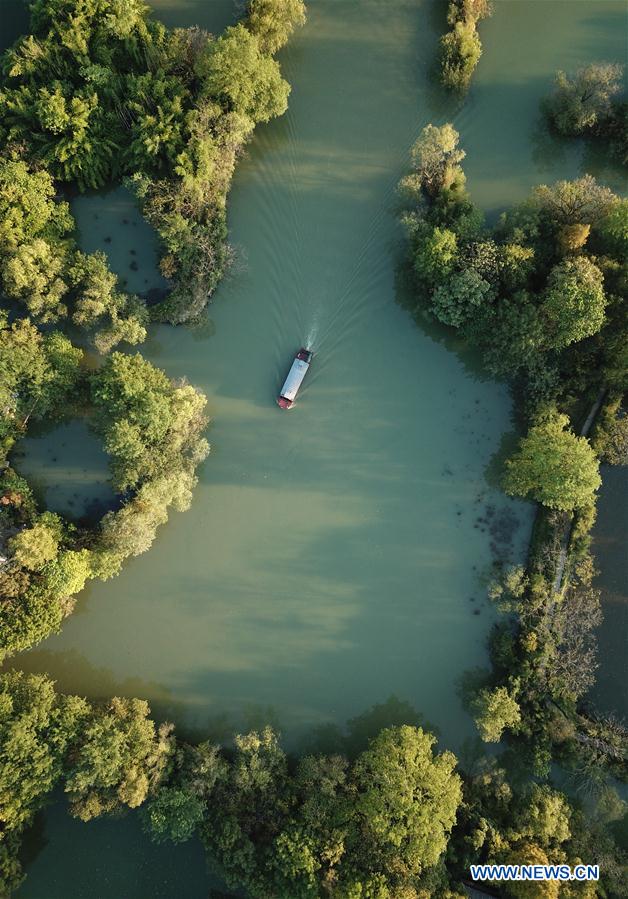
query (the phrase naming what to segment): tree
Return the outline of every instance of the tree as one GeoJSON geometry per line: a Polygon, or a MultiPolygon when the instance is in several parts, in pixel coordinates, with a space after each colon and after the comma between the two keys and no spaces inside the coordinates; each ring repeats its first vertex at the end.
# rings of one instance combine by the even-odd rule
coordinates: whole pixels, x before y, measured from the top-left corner
{"type": "Polygon", "coordinates": [[[454,274],[445,283],[438,286],[432,295],[431,306],[437,318],[442,322],[457,328],[464,324],[467,319],[472,316],[477,308],[483,306],[491,299],[493,292],[490,284],[485,280],[472,268],[466,268],[459,272],[454,274]]]}
{"type": "Polygon", "coordinates": [[[450,123],[437,128],[430,124],[424,128],[411,149],[411,159],[414,172],[400,183],[403,189],[425,189],[429,195],[435,196],[444,188],[449,188],[456,180],[463,184],[464,178],[460,165],[466,154],[458,148],[459,134],[450,123]]]}
{"type": "Polygon", "coordinates": [[[0,842],[0,892],[8,894],[21,880],[18,856],[20,833],[31,821],[62,776],[66,757],[88,713],[87,703],[77,697],[56,696],[52,682],[43,675],[31,675],[16,671],[8,671],[0,675],[0,823],[3,838],[0,842]]]}
{"type": "Polygon", "coordinates": [[[0,254],[13,253],[21,246],[37,237],[54,244],[67,235],[74,228],[68,204],[64,202],[55,202],[55,185],[50,175],[44,168],[33,172],[24,160],[12,158],[2,158],[0,162],[0,254]]]}
{"type": "Polygon", "coordinates": [[[194,467],[205,457],[208,448],[205,440],[200,435],[206,423],[204,415],[205,397],[188,385],[175,387],[163,372],[155,367],[139,354],[129,355],[116,352],[110,355],[105,363],[91,378],[92,396],[96,411],[95,426],[104,438],[106,449],[111,456],[114,481],[119,490],[136,488],[149,479],[194,467]]]}
{"type": "Polygon", "coordinates": [[[456,759],[450,751],[435,756],[433,749],[436,739],[418,727],[402,726],[384,729],[371,742],[369,747],[357,760],[350,778],[357,791],[351,813],[352,825],[347,840],[349,854],[370,876],[379,875],[386,880],[397,882],[419,877],[425,870],[435,865],[445,850],[462,796],[460,777],[455,773],[456,759]]]}
{"type": "Polygon", "coordinates": [[[273,55],[287,43],[295,28],[302,26],[306,18],[304,0],[250,0],[247,11],[246,26],[258,39],[261,52],[268,55],[273,55]]]}
{"type": "Polygon", "coordinates": [[[75,749],[70,772],[66,780],[65,790],[69,795],[71,813],[85,821],[125,806],[133,808],[139,806],[160,781],[173,750],[172,725],[164,724],[157,728],[150,718],[148,704],[143,700],[114,698],[103,708],[97,710],[82,732],[80,743],[75,749]]]}
{"type": "Polygon", "coordinates": [[[68,290],[68,284],[63,280],[65,260],[63,250],[53,247],[43,239],[37,238],[31,242],[22,244],[12,255],[6,257],[2,264],[1,270],[3,286],[7,296],[24,301],[30,315],[44,322],[52,322],[67,315],[67,307],[63,302],[68,290]]]}
{"type": "Polygon", "coordinates": [[[169,840],[176,844],[189,840],[202,820],[205,807],[203,802],[191,792],[177,787],[162,787],[146,806],[145,819],[153,841],[160,843],[169,840]]]}
{"type": "Polygon", "coordinates": [[[474,23],[462,21],[458,21],[449,32],[441,37],[441,54],[442,82],[448,88],[462,91],[468,87],[473,73],[478,63],[482,53],[482,45],[474,23]]]}
{"type": "Polygon", "coordinates": [[[479,306],[477,318],[469,318],[465,324],[465,331],[471,340],[479,345],[482,351],[485,366],[489,372],[497,376],[513,377],[520,369],[532,366],[540,358],[545,344],[546,334],[545,324],[536,305],[529,300],[526,294],[515,294],[512,299],[503,299],[485,311],[479,306]]]}
{"type": "Polygon", "coordinates": [[[534,266],[534,250],[530,247],[525,247],[515,243],[508,243],[500,246],[499,261],[499,274],[505,289],[508,293],[520,290],[526,286],[534,266]]]}
{"type": "Polygon", "coordinates": [[[586,257],[569,258],[553,268],[548,281],[548,286],[540,309],[548,325],[548,345],[555,348],[561,348],[597,333],[604,323],[607,300],[603,288],[603,275],[596,265],[586,257]]]}
{"type": "Polygon", "coordinates": [[[61,551],[56,557],[52,559],[45,572],[47,587],[52,595],[61,600],[73,596],[82,590],[89,578],[93,575],[92,566],[92,554],[89,549],[61,551]]]}
{"type": "Polygon", "coordinates": [[[547,108],[551,121],[559,132],[566,135],[578,135],[590,129],[608,117],[611,110],[612,97],[622,90],[623,66],[610,64],[592,64],[576,71],[575,76],[569,77],[563,70],[556,73],[554,94],[548,99],[547,108]]]}
{"type": "Polygon", "coordinates": [[[153,840],[160,843],[168,839],[176,843],[189,840],[203,819],[207,804],[218,781],[225,776],[227,767],[218,747],[209,743],[202,743],[195,746],[180,743],[175,753],[173,771],[148,800],[143,809],[143,824],[153,840]]]}
{"type": "Polygon", "coordinates": [[[9,327],[0,320],[0,404],[4,420],[12,422],[14,427],[22,428],[31,416],[39,417],[52,416],[66,409],[79,382],[83,352],[72,345],[66,337],[58,332],[43,335],[27,320],[17,320],[9,327]]]}
{"type": "Polygon", "coordinates": [[[574,435],[572,431],[565,429],[569,421],[566,415],[554,414],[545,421],[530,428],[527,435],[520,441],[518,451],[506,463],[506,472],[503,483],[505,491],[509,494],[537,500],[549,508],[570,511],[587,506],[592,503],[595,492],[600,487],[599,463],[594,452],[586,438],[574,435]]]}
{"type": "MultiPolygon", "coordinates": [[[[189,508],[196,479],[192,471],[175,469],[171,472],[147,481],[137,492],[136,496],[124,505],[119,511],[107,513],[101,521],[100,549],[104,551],[104,558],[100,560],[105,572],[99,577],[109,577],[118,572],[119,562],[128,557],[141,554],[149,549],[155,539],[157,528],[168,520],[168,509],[172,506],[178,511],[184,511],[189,508]]],[[[98,565],[98,560],[92,560],[98,565]]]]}
{"type": "MultiPolygon", "coordinates": [[[[558,899],[561,886],[559,882],[554,880],[547,880],[528,883],[521,881],[514,881],[507,886],[508,895],[516,899],[558,899]]],[[[537,845],[531,842],[523,842],[504,854],[504,859],[506,863],[520,866],[525,864],[530,865],[549,866],[550,859],[545,851],[537,845]]]]}
{"type": "Polygon", "coordinates": [[[253,892],[270,892],[264,872],[272,867],[273,843],[285,823],[290,804],[287,760],[272,729],[267,726],[263,731],[235,736],[235,755],[224,777],[218,780],[208,807],[201,833],[210,855],[218,860],[227,883],[233,886],[238,884],[253,892]]]}
{"type": "Polygon", "coordinates": [[[75,300],[72,320],[76,325],[89,329],[96,329],[94,341],[99,352],[105,354],[121,341],[133,344],[141,343],[146,338],[146,327],[148,316],[145,306],[136,296],[121,292],[118,288],[118,277],[110,271],[105,254],[100,252],[89,254],[77,252],[72,265],[69,270],[69,278],[74,289],[75,300]]]}
{"type": "Polygon", "coordinates": [[[419,235],[414,255],[414,267],[419,278],[429,286],[433,287],[445,282],[453,270],[458,252],[458,244],[456,234],[449,229],[437,227],[432,230],[428,227],[427,231],[419,235]]]}
{"type": "Polygon", "coordinates": [[[552,223],[559,226],[575,224],[585,224],[594,225],[611,211],[617,202],[617,198],[611,190],[598,184],[593,176],[587,174],[581,178],[570,181],[558,181],[553,186],[541,185],[533,191],[533,203],[541,212],[546,214],[552,223]]]}
{"type": "Polygon", "coordinates": [[[479,691],[473,702],[474,720],[484,742],[499,742],[505,729],[516,729],[521,720],[520,708],[515,696],[506,686],[500,686],[491,690],[486,688],[479,691]]]}
{"type": "Polygon", "coordinates": [[[596,228],[596,236],[600,243],[602,251],[619,259],[628,257],[628,199],[617,199],[611,206],[602,219],[598,221],[596,228]]]}
{"type": "Polygon", "coordinates": [[[492,11],[488,0],[450,0],[448,8],[447,20],[452,29],[441,38],[441,76],[443,84],[450,89],[461,90],[466,89],[481,55],[482,49],[476,27],[479,20],[490,15],[492,11]]]}
{"type": "Polygon", "coordinates": [[[600,415],[594,432],[593,445],[599,456],[609,463],[615,465],[628,465],[628,415],[622,413],[621,405],[622,399],[621,394],[605,405],[600,415]]]}
{"type": "Polygon", "coordinates": [[[553,696],[571,703],[586,694],[594,684],[597,665],[597,644],[595,631],[602,621],[599,591],[591,587],[590,583],[593,572],[586,578],[582,578],[582,566],[578,565],[568,584],[565,594],[554,613],[553,631],[544,666],[546,680],[553,696]]]}
{"type": "Polygon", "coordinates": [[[340,877],[345,851],[345,838],[350,795],[347,790],[347,760],[340,756],[307,756],[301,759],[291,780],[293,799],[293,811],[286,818],[283,829],[275,840],[272,854],[273,864],[273,882],[275,893],[281,896],[290,896],[296,899],[314,899],[327,889],[333,894],[335,885],[340,877]]]}
{"type": "Polygon", "coordinates": [[[215,98],[228,109],[232,110],[250,121],[252,125],[258,122],[265,122],[286,111],[290,87],[281,77],[279,66],[275,60],[261,52],[258,37],[239,24],[227,29],[222,37],[209,45],[204,63],[201,68],[206,93],[215,98]]]}
{"type": "Polygon", "coordinates": [[[17,563],[28,570],[37,571],[44,567],[46,563],[56,558],[62,534],[62,522],[58,516],[50,512],[46,512],[39,516],[33,525],[22,530],[9,540],[9,547],[17,563]]]}

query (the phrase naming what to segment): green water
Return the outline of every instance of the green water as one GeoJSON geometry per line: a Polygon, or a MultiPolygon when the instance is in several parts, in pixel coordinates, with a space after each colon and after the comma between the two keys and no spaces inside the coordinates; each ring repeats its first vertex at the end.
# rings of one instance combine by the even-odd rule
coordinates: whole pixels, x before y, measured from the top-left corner
{"type": "Polygon", "coordinates": [[[112,269],[118,274],[121,287],[131,293],[146,295],[152,290],[165,288],[167,283],[158,272],[159,249],[156,234],[144,219],[138,215],[132,196],[125,188],[120,186],[101,194],[80,196],[74,199],[71,205],[77,228],[77,237],[84,252],[106,251],[112,269]]]}
{"type": "Polygon", "coordinates": [[[12,457],[12,464],[20,474],[28,479],[42,505],[71,519],[80,519],[85,516],[98,520],[115,499],[115,494],[110,484],[106,455],[98,438],[93,435],[84,421],[74,420],[42,435],[27,437],[21,442],[17,451],[12,457]]]}
{"type": "MultiPolygon", "coordinates": [[[[617,2],[497,2],[493,19],[483,25],[485,50],[471,93],[461,108],[432,88],[429,78],[443,21],[443,4],[410,0],[312,0],[308,24],[281,57],[293,89],[287,116],[259,130],[237,172],[230,200],[230,231],[238,262],[210,308],[211,324],[200,330],[156,328],[144,352],[174,377],[186,376],[209,395],[212,449],[189,513],[173,516],[150,553],[130,563],[118,579],[88,588],[62,633],[16,660],[26,670],[50,672],[62,688],[91,696],[140,695],[186,730],[226,737],[235,728],[272,719],[293,746],[318,725],[339,724],[392,694],[415,705],[440,731],[443,743],[455,748],[474,730],[457,697],[457,684],[464,670],[487,663],[484,645],[494,615],[483,599],[482,576],[495,553],[521,559],[529,531],[530,508],[509,501],[487,481],[494,455],[512,430],[510,399],[504,386],[481,379],[472,359],[462,358],[438,335],[419,331],[404,312],[397,270],[404,243],[396,219],[395,184],[407,168],[408,149],[425,123],[453,120],[461,132],[469,189],[490,215],[525,195],[536,182],[578,174],[583,149],[547,147],[536,125],[538,105],[556,69],[624,55],[624,4],[617,2]],[[280,413],[273,401],[296,348],[309,341],[317,354],[296,408],[280,413]]],[[[55,807],[47,816],[47,844],[31,864],[32,876],[18,895],[27,899],[74,897],[147,899],[154,895],[207,895],[203,869],[167,854],[182,877],[173,891],[142,837],[132,816],[117,824],[111,850],[116,872],[92,865],[97,826],[79,839],[75,824],[64,824],[55,807]]],[[[118,192],[74,203],[84,247],[110,249],[112,264],[133,290],[159,286],[151,234],[137,222],[128,197],[118,192]]],[[[219,32],[234,14],[232,3],[195,0],[159,0],[154,4],[168,24],[197,24],[219,32]]]]}
{"type": "Polygon", "coordinates": [[[604,619],[598,633],[598,658],[600,665],[595,686],[592,692],[592,699],[599,708],[606,712],[614,713],[621,718],[628,718],[628,557],[626,553],[626,535],[628,531],[628,480],[626,467],[606,466],[602,468],[603,482],[598,503],[598,515],[593,534],[594,538],[593,549],[599,573],[595,584],[601,591],[604,619]]]}

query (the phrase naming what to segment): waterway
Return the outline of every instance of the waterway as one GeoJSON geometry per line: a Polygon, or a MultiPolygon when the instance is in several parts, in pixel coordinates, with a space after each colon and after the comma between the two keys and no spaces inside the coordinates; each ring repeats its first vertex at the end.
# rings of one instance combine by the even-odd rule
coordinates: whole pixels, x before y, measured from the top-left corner
{"type": "MultiPolygon", "coordinates": [[[[460,132],[469,189],[490,216],[524,196],[535,183],[579,174],[583,148],[549,144],[538,125],[538,105],[556,69],[624,56],[624,5],[614,0],[512,0],[500,3],[482,31],[485,49],[470,95],[462,107],[441,95],[431,80],[438,38],[444,27],[443,4],[418,0],[312,0],[307,26],[281,55],[284,72],[293,87],[288,115],[259,129],[237,172],[230,200],[230,232],[238,262],[215,296],[207,325],[199,330],[155,328],[143,351],[173,377],[185,377],[208,394],[212,445],[190,512],[173,516],[150,553],[131,562],[118,579],[88,588],[61,633],[16,660],[23,669],[49,672],[63,689],[95,697],[117,694],[146,696],[158,716],[172,717],[183,731],[226,738],[237,728],[273,721],[294,747],[320,725],[338,724],[393,695],[416,706],[439,731],[443,744],[456,748],[474,731],[456,693],[464,670],[486,664],[485,639],[494,615],[483,599],[482,579],[496,552],[514,559],[523,557],[529,529],[530,507],[509,501],[493,486],[494,455],[512,436],[511,402],[503,386],[482,378],[473,358],[462,356],[440,333],[420,331],[405,313],[398,269],[403,248],[394,186],[407,168],[409,148],[425,123],[452,120],[460,132]],[[317,353],[299,404],[284,414],[272,402],[293,354],[304,341],[317,353]]],[[[109,832],[106,824],[66,826],[54,806],[41,825],[42,843],[20,898],[169,896],[164,874],[131,815],[109,832]],[[121,875],[90,867],[90,853],[101,838],[121,875]]],[[[140,223],[128,197],[119,191],[73,204],[84,247],[109,249],[112,264],[133,290],[157,285],[154,239],[140,223]]],[[[218,33],[236,14],[230,1],[156,0],[155,8],[169,25],[199,24],[218,33]]],[[[180,895],[206,896],[207,882],[194,846],[180,867],[180,895]]],[[[50,504],[64,500],[53,493],[66,457],[38,468],[50,504]]],[[[26,466],[46,458],[53,433],[27,451],[26,466]]],[[[19,32],[18,5],[7,4],[7,26],[19,32]]]]}
{"type": "Polygon", "coordinates": [[[600,665],[595,686],[592,691],[591,698],[600,710],[628,720],[628,555],[626,551],[628,528],[628,471],[626,467],[603,465],[602,470],[603,482],[598,503],[598,515],[593,534],[593,550],[598,570],[596,585],[600,590],[604,618],[598,632],[598,660],[600,665]]]}

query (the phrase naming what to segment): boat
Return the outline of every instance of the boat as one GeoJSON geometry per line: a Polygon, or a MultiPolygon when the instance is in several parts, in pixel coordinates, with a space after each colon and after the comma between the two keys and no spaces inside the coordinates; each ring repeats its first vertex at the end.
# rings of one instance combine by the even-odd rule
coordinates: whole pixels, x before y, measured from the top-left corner
{"type": "Polygon", "coordinates": [[[313,355],[312,351],[302,347],[296,354],[289,372],[277,399],[277,403],[281,409],[290,409],[293,405],[298,392],[310,365],[313,355]]]}

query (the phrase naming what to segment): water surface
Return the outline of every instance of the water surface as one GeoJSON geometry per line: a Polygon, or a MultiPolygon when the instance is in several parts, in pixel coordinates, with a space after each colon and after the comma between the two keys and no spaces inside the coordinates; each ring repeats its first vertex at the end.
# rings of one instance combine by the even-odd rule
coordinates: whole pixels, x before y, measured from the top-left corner
{"type": "Polygon", "coordinates": [[[35,492],[37,498],[46,508],[72,519],[80,519],[85,516],[98,519],[115,499],[115,494],[109,480],[108,458],[103,449],[101,442],[89,428],[85,421],[75,420],[56,427],[37,436],[29,436],[21,441],[11,459],[12,465],[24,477],[28,479],[35,492]]]}
{"type": "Polygon", "coordinates": [[[598,516],[593,532],[593,549],[596,565],[599,570],[596,586],[600,589],[604,619],[598,633],[598,657],[600,665],[597,675],[597,681],[592,693],[592,699],[602,711],[613,713],[619,717],[628,720],[628,556],[626,551],[628,528],[628,471],[626,467],[605,465],[602,469],[603,482],[598,502],[598,516]]]}

